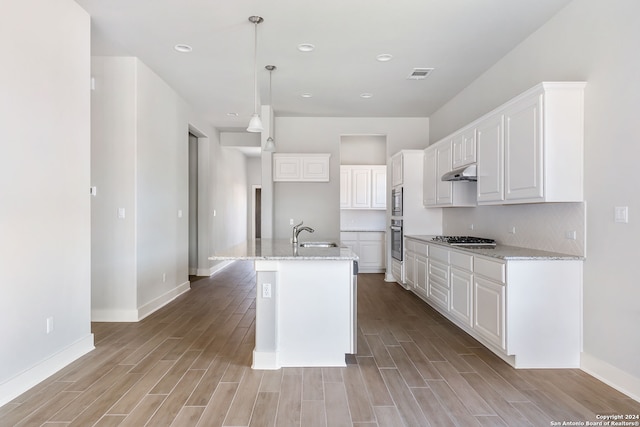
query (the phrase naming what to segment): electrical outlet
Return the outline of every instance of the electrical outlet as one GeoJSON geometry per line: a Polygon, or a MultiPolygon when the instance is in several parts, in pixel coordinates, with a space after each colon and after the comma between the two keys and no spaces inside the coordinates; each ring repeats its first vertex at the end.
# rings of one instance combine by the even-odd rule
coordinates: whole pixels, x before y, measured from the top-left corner
{"type": "Polygon", "coordinates": [[[271,283],[263,283],[262,288],[262,294],[263,298],[271,298],[272,296],[272,294],[271,283]]]}
{"type": "Polygon", "coordinates": [[[474,230],[474,225],[473,223],[469,225],[468,228],[470,230],[474,230]]]}
{"type": "Polygon", "coordinates": [[[509,234],[516,234],[516,228],[515,226],[511,226],[508,231],[509,234]]]}
{"type": "Polygon", "coordinates": [[[619,206],[614,208],[614,221],[617,223],[628,223],[628,207],[626,206],[619,206]]]}
{"type": "Polygon", "coordinates": [[[294,220],[292,217],[289,222],[289,225],[292,226],[294,225],[294,220]]]}
{"type": "Polygon", "coordinates": [[[575,230],[570,230],[565,232],[565,238],[569,240],[576,240],[577,237],[576,232],[575,230]]]}
{"type": "Polygon", "coordinates": [[[52,317],[47,317],[46,320],[46,333],[49,334],[54,331],[54,318],[52,317]]]}

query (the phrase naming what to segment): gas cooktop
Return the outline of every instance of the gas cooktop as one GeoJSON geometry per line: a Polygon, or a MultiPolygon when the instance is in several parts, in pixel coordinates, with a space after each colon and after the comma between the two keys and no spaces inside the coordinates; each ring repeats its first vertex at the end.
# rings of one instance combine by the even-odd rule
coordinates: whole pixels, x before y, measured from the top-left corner
{"type": "Polygon", "coordinates": [[[471,236],[436,236],[431,239],[434,241],[444,243],[455,246],[495,246],[496,244],[495,240],[486,238],[475,237],[471,236]]]}

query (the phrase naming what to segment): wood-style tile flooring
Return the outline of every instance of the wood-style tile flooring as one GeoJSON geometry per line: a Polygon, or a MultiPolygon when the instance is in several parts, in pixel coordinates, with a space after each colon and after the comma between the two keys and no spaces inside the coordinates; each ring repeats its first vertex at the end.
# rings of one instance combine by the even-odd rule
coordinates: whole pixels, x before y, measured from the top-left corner
{"type": "Polygon", "coordinates": [[[640,414],[640,404],[579,370],[514,370],[415,296],[395,284],[385,283],[381,274],[361,274],[358,278],[359,339],[357,357],[351,357],[345,368],[286,368],[276,371],[258,371],[250,369],[255,329],[255,277],[250,262],[237,262],[211,278],[197,278],[192,283],[192,290],[139,323],[93,323],[96,349],[0,409],[0,426],[268,426],[550,426],[554,423],[598,421],[597,415],[640,414]]]}

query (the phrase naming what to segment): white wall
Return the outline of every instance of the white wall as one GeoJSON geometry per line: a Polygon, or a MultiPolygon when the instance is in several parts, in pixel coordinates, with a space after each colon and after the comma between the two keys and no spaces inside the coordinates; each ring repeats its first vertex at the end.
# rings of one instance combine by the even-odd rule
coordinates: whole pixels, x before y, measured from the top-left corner
{"type": "Polygon", "coordinates": [[[637,252],[637,241],[640,234],[640,222],[636,220],[640,207],[635,174],[636,160],[640,155],[640,146],[634,138],[640,131],[639,112],[640,92],[638,42],[640,35],[637,17],[640,13],[640,3],[635,0],[575,0],[431,117],[431,140],[435,141],[465,124],[540,81],[561,80],[587,80],[585,95],[585,179],[587,256],[584,266],[584,350],[582,365],[584,369],[640,399],[640,366],[637,362],[640,346],[636,325],[640,324],[640,289],[633,265],[637,252]],[[622,224],[613,222],[614,206],[630,206],[630,223],[622,224]]]}
{"type": "Polygon", "coordinates": [[[72,0],[10,0],[3,2],[0,17],[0,47],[3,57],[0,73],[0,200],[0,282],[3,286],[0,307],[0,406],[93,348],[93,336],[90,330],[90,97],[89,90],[90,48],[90,17],[72,0]],[[46,334],[46,317],[53,317],[53,332],[46,334]]]}
{"type": "Polygon", "coordinates": [[[136,58],[93,57],[91,61],[91,73],[96,83],[91,95],[92,124],[91,129],[91,185],[96,187],[96,196],[91,198],[91,232],[92,236],[91,257],[91,300],[92,318],[96,320],[137,318],[136,231],[135,217],[136,199],[135,185],[136,179],[135,151],[136,147],[136,58]],[[125,219],[118,218],[118,208],[125,208],[125,219]],[[113,316],[109,311],[118,310],[118,316],[113,316]]]}
{"type": "Polygon", "coordinates": [[[92,311],[93,321],[136,321],[146,316],[189,289],[189,260],[188,135],[190,131],[198,136],[198,275],[207,275],[215,271],[217,265],[207,259],[215,250],[246,240],[246,176],[244,155],[233,149],[220,147],[219,134],[195,115],[177,93],[137,58],[94,57],[93,67],[96,89],[93,93],[93,184],[99,189],[93,205],[93,250],[92,311]],[[125,208],[125,218],[118,218],[118,208],[125,208]]]}
{"type": "Polygon", "coordinates": [[[429,118],[326,118],[276,117],[276,143],[278,152],[305,153],[331,153],[330,166],[330,183],[276,183],[274,187],[274,238],[289,238],[291,234],[290,217],[297,221],[304,220],[305,224],[313,227],[316,231],[315,237],[338,238],[340,227],[339,188],[340,145],[342,135],[386,135],[387,147],[387,157],[402,149],[413,148],[425,148],[428,144],[429,118]]]}

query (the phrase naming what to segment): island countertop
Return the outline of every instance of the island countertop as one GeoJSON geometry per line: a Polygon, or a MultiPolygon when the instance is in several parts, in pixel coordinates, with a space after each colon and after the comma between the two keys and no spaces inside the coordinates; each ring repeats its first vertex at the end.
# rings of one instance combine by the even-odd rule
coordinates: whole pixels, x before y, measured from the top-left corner
{"type": "Polygon", "coordinates": [[[358,260],[358,256],[349,248],[341,244],[339,239],[323,239],[317,241],[328,241],[337,243],[339,247],[330,247],[326,248],[318,247],[296,247],[287,239],[260,239],[250,240],[232,247],[215,252],[209,259],[212,260],[358,260]]]}

